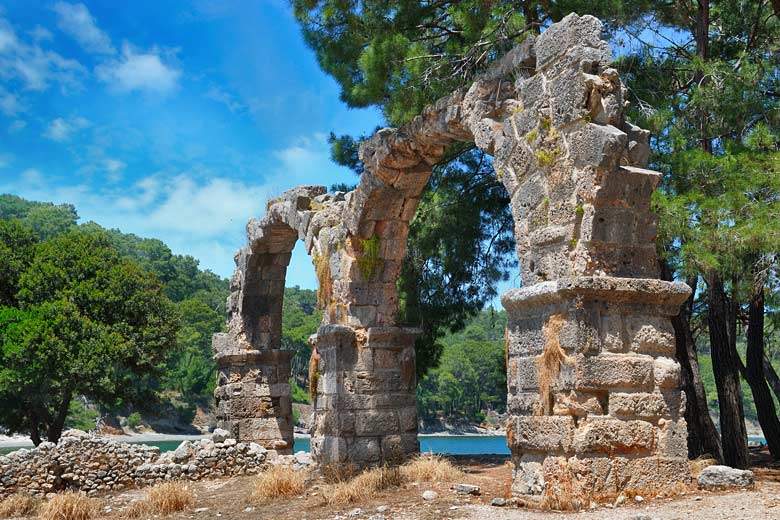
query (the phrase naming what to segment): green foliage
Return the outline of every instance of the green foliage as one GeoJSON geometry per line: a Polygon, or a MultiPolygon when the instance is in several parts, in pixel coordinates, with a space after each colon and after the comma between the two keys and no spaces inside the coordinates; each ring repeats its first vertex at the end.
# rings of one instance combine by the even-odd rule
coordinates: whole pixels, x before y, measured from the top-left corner
{"type": "Polygon", "coordinates": [[[444,346],[439,365],[424,376],[418,386],[418,407],[421,419],[425,422],[431,423],[439,418],[480,422],[484,419],[484,412],[491,409],[503,414],[506,407],[506,377],[504,335],[507,317],[505,312],[486,310],[476,315],[460,333],[447,335],[441,340],[444,346]]]}
{"type": "MultiPolygon", "coordinates": [[[[12,195],[1,195],[0,203],[0,305],[15,305],[10,296],[16,294],[19,275],[28,265],[33,257],[32,247],[39,241],[35,237],[54,238],[69,229],[82,233],[95,233],[105,235],[123,258],[157,277],[162,283],[162,290],[168,298],[175,302],[182,319],[182,327],[177,336],[177,342],[182,348],[168,349],[160,378],[149,382],[148,391],[154,393],[155,398],[143,402],[151,408],[159,398],[167,399],[172,391],[190,404],[185,414],[190,416],[194,404],[207,404],[211,399],[215,383],[215,369],[211,349],[211,336],[224,328],[225,304],[228,293],[228,281],[210,272],[199,269],[197,260],[189,256],[175,255],[161,240],[144,238],[114,230],[106,230],[93,221],[76,227],[77,214],[72,205],[55,206],[48,203],[31,202],[12,195]],[[40,217],[47,212],[52,216],[61,215],[61,219],[44,226],[40,217]]],[[[123,399],[117,399],[112,407],[118,410],[125,407],[123,399]]]]}
{"type": "Polygon", "coordinates": [[[104,406],[111,406],[121,399],[137,402],[148,401],[150,390],[168,351],[175,347],[180,318],[171,302],[164,296],[158,279],[121,257],[104,233],[72,231],[36,245],[30,266],[20,276],[16,306],[0,309],[0,421],[12,431],[44,432],[52,440],[58,439],[73,395],[83,395],[104,406]]]}
{"type": "Polygon", "coordinates": [[[539,150],[535,153],[536,160],[538,165],[542,167],[547,167],[551,166],[554,162],[557,155],[556,150],[547,150],[543,149],[539,150]]]}
{"type": "Polygon", "coordinates": [[[458,0],[447,2],[392,0],[377,2],[358,2],[339,0],[293,0],[295,16],[301,25],[306,42],[315,52],[321,68],[340,84],[342,100],[352,107],[380,106],[389,124],[397,126],[418,114],[426,104],[465,84],[475,75],[517,43],[544,24],[558,20],[573,11],[598,15],[605,14],[611,19],[641,16],[642,12],[634,7],[644,1],[597,0],[586,2],[582,0],[547,3],[518,2],[514,0],[458,0]]]}
{"type": "Polygon", "coordinates": [[[99,413],[93,409],[85,406],[81,399],[76,398],[72,400],[69,406],[68,413],[65,423],[65,427],[87,431],[92,430],[96,426],[99,413]]]}
{"type": "Polygon", "coordinates": [[[79,218],[74,206],[69,204],[55,205],[51,203],[47,203],[28,201],[17,196],[4,194],[0,196],[0,220],[17,220],[32,228],[39,239],[44,240],[57,236],[66,232],[76,225],[76,222],[79,218]]]}
{"type": "MultiPolygon", "coordinates": [[[[345,165],[354,171],[358,171],[362,170],[362,164],[359,159],[358,154],[359,141],[365,138],[363,137],[356,139],[348,135],[336,136],[332,131],[328,138],[328,142],[331,146],[331,158],[335,163],[345,165]]],[[[351,191],[349,190],[332,190],[335,191],[351,191]]]]}
{"type": "Polygon", "coordinates": [[[375,275],[381,271],[384,262],[380,256],[380,239],[375,233],[370,239],[360,240],[362,252],[358,259],[358,268],[364,281],[370,281],[375,275]]]}
{"type": "MultiPolygon", "coordinates": [[[[295,350],[291,365],[293,380],[299,388],[308,388],[308,361],[312,351],[307,341],[311,335],[315,334],[322,320],[322,313],[317,307],[317,292],[313,290],[302,289],[298,286],[290,288],[285,288],[282,317],[282,328],[281,349],[286,350],[295,350]]],[[[305,395],[306,401],[297,402],[308,402],[308,392],[301,390],[305,395]]]]}
{"type": "Polygon", "coordinates": [[[136,431],[142,424],[142,420],[141,416],[139,412],[132,412],[127,418],[127,426],[136,431]]]}
{"type": "Polygon", "coordinates": [[[16,294],[19,289],[19,280],[23,272],[28,268],[33,256],[37,239],[32,229],[18,221],[10,221],[0,220],[0,306],[14,306],[16,299],[16,294]]]}
{"type": "Polygon", "coordinates": [[[293,403],[311,404],[311,400],[308,392],[302,388],[296,383],[295,378],[291,377],[290,379],[291,391],[291,396],[293,403]]]}
{"type": "Polygon", "coordinates": [[[459,330],[495,296],[497,282],[508,279],[510,269],[515,266],[513,224],[506,190],[493,174],[491,162],[487,156],[470,148],[460,154],[458,160],[435,168],[428,186],[423,192],[417,214],[411,223],[407,249],[402,265],[399,287],[401,321],[420,327],[423,333],[416,342],[418,375],[422,376],[429,367],[435,366],[443,346],[437,339],[447,332],[459,330]]]}

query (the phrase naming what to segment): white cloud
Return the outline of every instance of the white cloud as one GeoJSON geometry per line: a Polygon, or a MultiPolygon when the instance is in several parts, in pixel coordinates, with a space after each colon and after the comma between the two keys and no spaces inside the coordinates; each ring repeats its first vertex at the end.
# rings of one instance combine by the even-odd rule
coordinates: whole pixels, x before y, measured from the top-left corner
{"type": "Polygon", "coordinates": [[[112,44],[109,36],[97,26],[96,21],[84,4],[71,4],[64,2],[58,2],[52,7],[58,16],[57,26],[64,32],[73,38],[88,52],[99,54],[115,54],[116,51],[112,44]]]}
{"type": "Polygon", "coordinates": [[[19,99],[15,94],[11,93],[0,87],[0,112],[7,116],[12,117],[24,110],[19,99]]]}
{"type": "Polygon", "coordinates": [[[65,58],[55,52],[43,49],[37,42],[26,43],[18,38],[10,24],[4,19],[0,18],[0,79],[20,81],[24,87],[30,90],[42,91],[47,89],[51,83],[58,83],[63,91],[75,90],[81,87],[81,78],[86,74],[86,70],[78,61],[65,58]]]}
{"type": "Polygon", "coordinates": [[[49,125],[42,135],[51,140],[59,142],[64,142],[70,140],[73,134],[86,127],[89,126],[89,121],[80,117],[75,117],[67,120],[62,118],[57,118],[51,121],[49,125]]]}
{"type": "Polygon", "coordinates": [[[37,186],[43,183],[43,178],[41,174],[38,170],[33,168],[29,168],[22,172],[21,177],[26,184],[31,185],[37,186]]]}
{"type": "Polygon", "coordinates": [[[36,42],[47,41],[53,39],[53,34],[47,29],[37,24],[33,29],[28,32],[36,42]]]}
{"type": "Polygon", "coordinates": [[[19,119],[18,119],[14,121],[9,126],[9,132],[14,133],[18,132],[24,129],[27,125],[26,121],[19,119]]]}
{"type": "Polygon", "coordinates": [[[122,173],[126,167],[126,165],[123,161],[116,159],[112,158],[108,158],[104,160],[104,167],[106,174],[107,179],[113,182],[117,182],[122,178],[122,173]]]}
{"type": "Polygon", "coordinates": [[[216,86],[212,86],[205,94],[205,97],[222,104],[227,107],[230,112],[235,113],[246,110],[246,106],[239,102],[234,95],[216,86]]]}
{"type": "Polygon", "coordinates": [[[121,172],[126,166],[126,164],[120,160],[110,158],[105,160],[105,167],[108,172],[113,173],[121,172]]]}
{"type": "MultiPolygon", "coordinates": [[[[260,166],[267,174],[261,181],[256,183],[237,180],[211,170],[203,170],[203,165],[192,164],[186,172],[165,170],[144,176],[132,184],[112,184],[96,179],[87,184],[63,186],[43,175],[46,184],[29,185],[16,176],[13,181],[0,177],[0,192],[14,193],[29,199],[75,204],[83,222],[93,220],[103,226],[162,240],[176,253],[192,255],[201,261],[201,266],[226,277],[233,273],[233,253],[245,244],[245,224],[250,217],[262,217],[268,199],[300,184],[316,184],[326,182],[354,182],[356,178],[351,172],[330,162],[325,135],[319,134],[299,139],[269,157],[269,162],[260,166]]],[[[310,260],[301,247],[296,247],[288,274],[288,284],[312,288],[317,286],[310,260]]],[[[110,165],[124,172],[132,169],[117,158],[105,156],[95,161],[108,171],[110,165]]]]}
{"type": "Polygon", "coordinates": [[[9,153],[4,153],[0,154],[0,169],[7,167],[12,161],[13,159],[13,155],[9,153]]]}
{"type": "Polygon", "coordinates": [[[96,73],[99,79],[107,83],[120,92],[140,91],[161,94],[167,94],[177,87],[181,71],[173,65],[164,61],[164,57],[170,60],[172,53],[165,53],[155,48],[147,52],[138,52],[128,43],[123,45],[121,58],[111,61],[96,68],[96,73]]]}
{"type": "Polygon", "coordinates": [[[9,51],[14,48],[17,44],[17,39],[14,31],[10,24],[4,19],[0,18],[0,53],[9,51]]]}

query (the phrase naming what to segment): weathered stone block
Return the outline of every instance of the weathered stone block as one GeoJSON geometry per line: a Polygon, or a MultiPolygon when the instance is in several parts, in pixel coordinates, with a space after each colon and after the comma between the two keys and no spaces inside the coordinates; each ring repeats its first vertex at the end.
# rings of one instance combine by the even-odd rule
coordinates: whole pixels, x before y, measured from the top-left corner
{"type": "Polygon", "coordinates": [[[574,431],[574,422],[572,417],[560,416],[532,416],[530,417],[517,417],[508,425],[509,429],[507,436],[510,448],[513,452],[522,453],[529,451],[539,451],[552,453],[567,452],[571,450],[574,431]]]}
{"type": "Polygon", "coordinates": [[[532,415],[539,415],[541,411],[540,397],[538,392],[519,392],[515,393],[510,393],[507,398],[507,412],[511,415],[519,415],[523,416],[532,415]]]}
{"type": "Polygon", "coordinates": [[[668,317],[640,315],[635,316],[627,316],[625,320],[625,325],[631,350],[635,352],[659,355],[671,356],[675,356],[675,332],[668,317]]]}
{"type": "Polygon", "coordinates": [[[370,411],[368,412],[361,412],[356,415],[356,430],[358,435],[378,435],[395,433],[399,431],[399,423],[397,415],[395,411],[370,411]]]}
{"type": "Polygon", "coordinates": [[[655,448],[656,438],[655,429],[651,423],[643,421],[626,421],[604,417],[590,416],[581,422],[574,433],[572,443],[574,450],[578,455],[599,453],[613,456],[617,454],[645,454],[650,452],[655,448]]]}
{"type": "Polygon", "coordinates": [[[576,380],[575,385],[577,389],[594,389],[620,387],[641,388],[653,388],[653,358],[649,356],[612,354],[605,353],[595,356],[587,356],[577,355],[576,360],[576,380]]]}
{"type": "Polygon", "coordinates": [[[684,404],[683,394],[676,390],[666,392],[638,392],[634,393],[614,392],[609,395],[609,414],[619,418],[636,417],[648,420],[663,418],[676,419],[684,415],[684,404]]]}
{"type": "Polygon", "coordinates": [[[366,438],[358,437],[348,442],[348,460],[360,463],[369,463],[381,461],[381,446],[379,437],[372,437],[366,438]]]}
{"type": "Polygon", "coordinates": [[[687,440],[687,425],[685,419],[681,418],[675,421],[663,419],[660,420],[658,426],[658,448],[657,452],[659,456],[687,459],[688,455],[687,440]]]}
{"type": "Polygon", "coordinates": [[[675,359],[663,357],[659,357],[654,360],[653,369],[655,385],[661,389],[665,389],[678,388],[680,384],[680,365],[675,359]]]}

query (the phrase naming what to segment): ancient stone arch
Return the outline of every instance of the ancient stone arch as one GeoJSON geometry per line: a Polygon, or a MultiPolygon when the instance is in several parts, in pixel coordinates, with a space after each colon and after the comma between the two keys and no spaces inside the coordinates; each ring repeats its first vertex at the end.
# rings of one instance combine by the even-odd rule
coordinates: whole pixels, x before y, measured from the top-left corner
{"type": "Polygon", "coordinates": [[[366,168],[355,191],[326,195],[324,187],[301,186],[269,202],[266,216],[247,225],[248,246],[238,252],[228,305],[228,332],[213,339],[218,363],[218,418],[236,437],[285,451],[291,448],[292,436],[288,353],[280,350],[281,309],[286,269],[295,240],[303,240],[316,268],[324,320],[313,340],[321,355],[312,450],[319,463],[376,464],[418,451],[414,359],[415,330],[398,323],[397,281],[409,226],[433,166],[453,142],[472,142],[494,157],[494,169],[510,194],[523,286],[501,295],[510,319],[507,332],[509,443],[515,468],[513,490],[517,495],[554,500],[557,492],[578,496],[606,496],[628,489],[673,487],[688,480],[686,429],[673,332],[669,319],[691,292],[687,285],[658,280],[655,246],[656,220],[648,203],[661,175],[646,169],[649,133],[624,120],[624,91],[596,17],[571,15],[536,37],[526,39],[466,89],[456,90],[399,129],[382,129],[361,145],[360,157],[366,168]]]}

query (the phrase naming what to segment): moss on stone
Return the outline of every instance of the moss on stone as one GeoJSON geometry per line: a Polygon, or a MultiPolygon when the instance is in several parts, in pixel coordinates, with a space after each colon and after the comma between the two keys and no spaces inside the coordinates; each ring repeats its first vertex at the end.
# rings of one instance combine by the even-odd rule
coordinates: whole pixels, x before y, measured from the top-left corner
{"type": "Polygon", "coordinates": [[[383,265],[383,261],[380,256],[380,238],[374,233],[370,239],[360,239],[360,248],[362,252],[360,256],[357,260],[361,275],[365,281],[369,281],[381,271],[383,265]]]}

